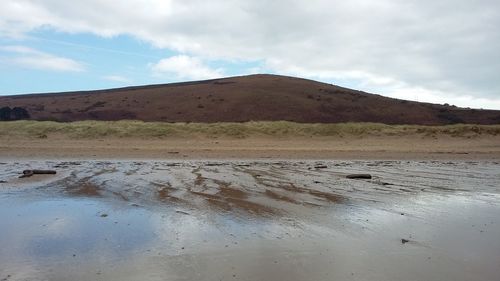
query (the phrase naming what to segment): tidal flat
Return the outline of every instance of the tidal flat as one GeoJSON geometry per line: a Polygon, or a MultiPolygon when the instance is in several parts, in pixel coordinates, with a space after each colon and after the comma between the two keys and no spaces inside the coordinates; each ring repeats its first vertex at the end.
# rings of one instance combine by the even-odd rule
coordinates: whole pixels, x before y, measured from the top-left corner
{"type": "Polygon", "coordinates": [[[75,160],[21,160],[9,159],[0,161],[0,280],[455,280],[496,280],[500,273],[500,162],[491,161],[416,161],[341,160],[329,161],[307,160],[75,160]],[[57,171],[57,175],[36,175],[26,178],[18,178],[24,169],[49,169],[57,171]],[[370,174],[372,179],[347,179],[347,174],[370,174]]]}

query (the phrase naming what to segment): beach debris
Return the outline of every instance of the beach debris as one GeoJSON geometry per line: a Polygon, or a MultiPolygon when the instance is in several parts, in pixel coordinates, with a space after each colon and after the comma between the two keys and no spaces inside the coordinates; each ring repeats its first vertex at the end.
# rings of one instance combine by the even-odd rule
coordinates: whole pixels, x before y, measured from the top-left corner
{"type": "Polygon", "coordinates": [[[82,163],[74,161],[70,161],[72,162],[62,162],[55,165],[54,168],[67,168],[69,166],[75,166],[82,165],[82,163]]]}
{"type": "Polygon", "coordinates": [[[24,170],[19,178],[31,177],[32,176],[36,174],[56,174],[56,171],[54,170],[24,170]]]}
{"type": "Polygon", "coordinates": [[[4,180],[0,180],[0,183],[6,183],[8,182],[4,180]]]}
{"type": "Polygon", "coordinates": [[[372,183],[378,184],[384,186],[393,186],[394,184],[386,182],[379,181],[376,181],[372,183]]]}
{"type": "Polygon", "coordinates": [[[402,244],[407,244],[405,243],[411,242],[409,240],[402,238],[404,239],[401,239],[402,244]]]}
{"type": "Polygon", "coordinates": [[[224,163],[206,163],[205,166],[210,166],[208,167],[213,166],[223,166],[228,164],[224,163]]]}
{"type": "Polygon", "coordinates": [[[327,165],[322,164],[318,164],[313,167],[316,169],[324,169],[328,168],[327,165]]]}
{"type": "Polygon", "coordinates": [[[346,178],[351,179],[370,179],[373,177],[369,174],[350,174],[346,176],[346,178]]]}

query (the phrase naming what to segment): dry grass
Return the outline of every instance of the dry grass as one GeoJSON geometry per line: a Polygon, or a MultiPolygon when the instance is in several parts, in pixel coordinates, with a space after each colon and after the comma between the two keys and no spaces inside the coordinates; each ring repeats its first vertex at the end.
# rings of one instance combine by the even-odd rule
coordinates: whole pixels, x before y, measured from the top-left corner
{"type": "Polygon", "coordinates": [[[431,126],[401,125],[390,125],[371,123],[308,124],[297,123],[282,121],[264,122],[228,123],[174,123],[127,121],[86,121],[66,123],[62,123],[47,121],[16,121],[14,122],[0,122],[0,136],[15,137],[44,138],[53,135],[62,135],[72,138],[84,138],[89,139],[107,137],[130,138],[158,138],[181,137],[219,137],[242,138],[254,136],[281,137],[337,136],[396,136],[419,135],[431,137],[441,135],[446,135],[454,137],[475,137],[483,135],[500,135],[500,125],[467,125],[431,126]]]}

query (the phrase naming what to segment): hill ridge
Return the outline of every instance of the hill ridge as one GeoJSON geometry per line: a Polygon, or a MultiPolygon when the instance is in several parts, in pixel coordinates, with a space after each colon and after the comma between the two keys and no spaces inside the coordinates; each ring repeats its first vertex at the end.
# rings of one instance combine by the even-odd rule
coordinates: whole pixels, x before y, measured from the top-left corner
{"type": "Polygon", "coordinates": [[[287,76],[266,74],[229,77],[196,81],[148,85],[96,90],[16,95],[0,97],[0,107],[19,108],[25,109],[32,120],[74,121],[89,120],[131,120],[177,122],[198,122],[202,123],[260,121],[290,121],[304,123],[369,122],[391,124],[441,125],[458,123],[481,124],[500,124],[500,111],[459,108],[452,106],[401,100],[307,79],[287,76]]]}

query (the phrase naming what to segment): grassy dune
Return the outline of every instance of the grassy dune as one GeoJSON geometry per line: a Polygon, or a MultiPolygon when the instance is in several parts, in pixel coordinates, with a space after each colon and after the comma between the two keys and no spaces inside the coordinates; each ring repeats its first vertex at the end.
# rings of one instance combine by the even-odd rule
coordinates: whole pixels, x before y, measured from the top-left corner
{"type": "Polygon", "coordinates": [[[180,137],[229,137],[233,138],[258,137],[302,137],[317,136],[321,137],[336,136],[396,136],[419,135],[432,137],[443,135],[455,137],[475,137],[487,135],[500,135],[500,125],[469,125],[429,126],[405,125],[390,125],[371,123],[310,124],[295,123],[283,121],[266,122],[228,123],[172,123],[129,121],[87,121],[64,123],[45,121],[17,121],[13,122],[0,122],[0,137],[46,138],[52,135],[60,135],[72,138],[84,138],[89,139],[106,137],[129,138],[157,138],[180,137]]]}

